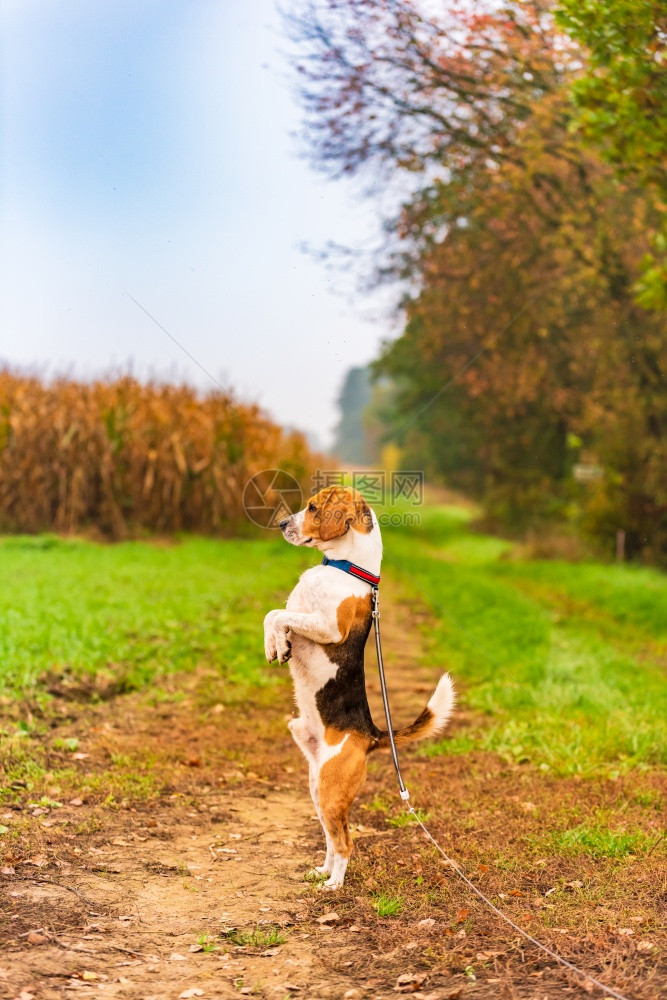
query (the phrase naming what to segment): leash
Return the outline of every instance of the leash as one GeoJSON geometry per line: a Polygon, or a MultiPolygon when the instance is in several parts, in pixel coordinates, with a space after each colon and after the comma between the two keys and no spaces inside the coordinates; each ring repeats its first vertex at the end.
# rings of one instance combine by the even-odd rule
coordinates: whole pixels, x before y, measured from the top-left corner
{"type": "MultiPolygon", "coordinates": [[[[408,811],[421,828],[426,837],[447,863],[470,889],[501,919],[522,937],[564,967],[600,988],[603,992],[617,1000],[630,1000],[625,995],[607,986],[560,955],[525,931],[493,903],[464,872],[458,864],[446,854],[422,821],[412,804],[408,804],[408,811]]],[[[380,631],[379,589],[380,577],[374,575],[347,560],[331,560],[324,556],[323,565],[331,565],[369,583],[372,589],[372,611],[379,676],[392,760],[396,772],[401,799],[407,802],[410,798],[410,794],[403,781],[394,737],[381,644],[380,631]]]]}
{"type": "MultiPolygon", "coordinates": [[[[398,781],[401,799],[405,801],[409,800],[410,794],[404,783],[402,778],[394,736],[384,666],[381,644],[380,631],[379,588],[376,584],[373,589],[372,596],[372,615],[374,626],[375,641],[382,698],[387,725],[391,754],[398,781]]],[[[410,805],[410,811],[416,816],[414,809],[410,805]]]]}

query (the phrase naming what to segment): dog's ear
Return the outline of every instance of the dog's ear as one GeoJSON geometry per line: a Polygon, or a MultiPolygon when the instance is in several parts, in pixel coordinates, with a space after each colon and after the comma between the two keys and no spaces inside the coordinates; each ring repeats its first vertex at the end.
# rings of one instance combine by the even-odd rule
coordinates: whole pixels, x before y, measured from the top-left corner
{"type": "Polygon", "coordinates": [[[373,530],[372,515],[370,507],[361,494],[357,493],[355,499],[355,518],[352,526],[359,532],[366,534],[373,530]]]}
{"type": "Polygon", "coordinates": [[[350,490],[339,487],[332,487],[324,500],[320,513],[320,525],[319,530],[320,538],[325,542],[341,536],[345,534],[356,515],[356,508],[354,499],[350,490]]]}

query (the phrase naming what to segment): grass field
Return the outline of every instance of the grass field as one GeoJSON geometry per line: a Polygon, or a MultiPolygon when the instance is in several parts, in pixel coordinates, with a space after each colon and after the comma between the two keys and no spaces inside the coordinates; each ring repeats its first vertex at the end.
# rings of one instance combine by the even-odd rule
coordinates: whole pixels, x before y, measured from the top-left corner
{"type": "Polygon", "coordinates": [[[430,631],[430,655],[466,682],[466,702],[485,717],[482,725],[463,739],[429,748],[428,753],[466,752],[477,746],[563,774],[618,773],[622,770],[664,763],[667,744],[667,687],[664,676],[667,647],[667,581],[658,571],[628,566],[526,561],[512,556],[509,546],[497,539],[467,533],[465,510],[443,508],[425,511],[421,532],[385,532],[388,567],[400,573],[410,588],[418,590],[438,620],[438,628],[430,631]]]}
{"type": "MultiPolygon", "coordinates": [[[[631,566],[528,561],[513,557],[508,542],[469,532],[465,508],[441,507],[423,510],[421,527],[385,529],[385,574],[397,578],[405,602],[419,598],[431,611],[424,635],[430,661],[448,668],[465,687],[464,701],[481,716],[473,732],[427,749],[430,754],[467,752],[476,746],[565,774],[615,773],[664,763],[667,740],[667,688],[664,677],[667,642],[667,579],[657,571],[631,566]]],[[[281,675],[264,667],[261,654],[261,620],[266,609],[283,600],[298,572],[314,561],[314,554],[295,550],[272,535],[256,541],[219,541],[187,537],[165,544],[131,542],[110,546],[48,536],[7,538],[0,542],[0,687],[7,695],[40,694],[39,677],[65,674],[70,682],[97,676],[123,691],[157,683],[165,673],[190,669],[204,660],[216,666],[233,685],[260,687],[280,682],[281,675]]]]}
{"type": "Polygon", "coordinates": [[[119,691],[139,689],[169,672],[188,670],[204,659],[219,666],[232,683],[272,684],[275,675],[265,670],[257,637],[266,604],[289,588],[289,581],[310,562],[305,553],[285,552],[285,545],[272,535],[265,541],[220,541],[189,537],[157,544],[138,542],[102,545],[50,536],[4,538],[0,543],[0,684],[7,694],[40,693],[39,677],[64,671],[70,679],[112,678],[119,691]]]}
{"type": "MultiPolygon", "coordinates": [[[[406,773],[422,816],[445,845],[503,906],[538,936],[570,935],[568,955],[599,974],[623,973],[631,997],[658,997],[660,871],[664,872],[664,770],[666,739],[667,583],[663,574],[642,567],[530,560],[508,542],[470,531],[468,509],[441,505],[421,510],[421,526],[384,528],[385,653],[391,672],[406,646],[405,696],[424,701],[409,680],[414,673],[428,686],[443,668],[453,673],[460,703],[447,738],[404,753],[406,773]]],[[[111,546],[49,536],[6,538],[0,541],[0,772],[3,776],[0,804],[14,811],[0,818],[0,852],[6,864],[89,837],[91,845],[108,843],[111,826],[125,838],[117,810],[172,800],[176,792],[197,809],[199,787],[224,782],[292,782],[299,801],[306,793],[283,722],[291,701],[288,671],[263,663],[261,622],[266,610],[283,602],[297,575],[317,557],[268,536],[236,542],[184,537],[162,542],[129,542],[111,546]],[[50,817],[71,797],[80,804],[77,828],[64,826],[56,838],[50,817]],[[84,747],[87,761],[75,762],[73,751],[84,747]]],[[[359,899],[367,898],[362,945],[394,955],[397,940],[412,948],[417,918],[440,913],[452,926],[410,953],[426,970],[447,966],[476,997],[501,995],[474,982],[504,955],[522,954],[490,917],[470,904],[464,889],[451,886],[394,794],[387,761],[376,757],[357,811],[366,827],[389,839],[362,843],[336,910],[358,923],[359,899]]]]}

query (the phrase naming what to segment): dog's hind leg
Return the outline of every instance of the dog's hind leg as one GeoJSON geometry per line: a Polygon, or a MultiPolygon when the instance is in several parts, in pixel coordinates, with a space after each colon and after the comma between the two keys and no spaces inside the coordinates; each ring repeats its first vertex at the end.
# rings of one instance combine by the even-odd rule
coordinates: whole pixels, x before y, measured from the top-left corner
{"type": "Polygon", "coordinates": [[[324,874],[331,875],[333,869],[334,857],[334,845],[325,824],[319,800],[319,769],[315,764],[311,763],[309,767],[309,785],[312,800],[323,830],[326,842],[326,855],[325,860],[322,866],[317,866],[313,869],[314,873],[320,875],[324,874]]]}
{"type": "Polygon", "coordinates": [[[342,886],[352,848],[352,841],[349,829],[349,809],[366,776],[366,759],[367,747],[356,740],[348,739],[341,752],[324,763],[320,771],[318,786],[320,806],[328,837],[333,846],[333,863],[329,879],[324,883],[323,888],[333,890],[342,886]]]}
{"type": "Polygon", "coordinates": [[[312,733],[301,718],[289,721],[288,726],[295,741],[308,761],[309,769],[309,788],[314,807],[323,829],[326,842],[326,857],[323,865],[314,868],[313,872],[318,875],[324,874],[331,875],[333,866],[334,848],[322,815],[319,799],[319,771],[318,756],[319,742],[316,735],[312,733]]]}

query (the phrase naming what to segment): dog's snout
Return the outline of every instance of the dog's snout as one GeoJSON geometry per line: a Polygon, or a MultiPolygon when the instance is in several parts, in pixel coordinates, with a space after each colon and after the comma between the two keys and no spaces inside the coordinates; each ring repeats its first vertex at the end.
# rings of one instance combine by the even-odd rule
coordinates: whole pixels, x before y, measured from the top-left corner
{"type": "Polygon", "coordinates": [[[279,522],[279,526],[282,531],[284,531],[289,522],[289,521],[288,517],[279,522]]]}

